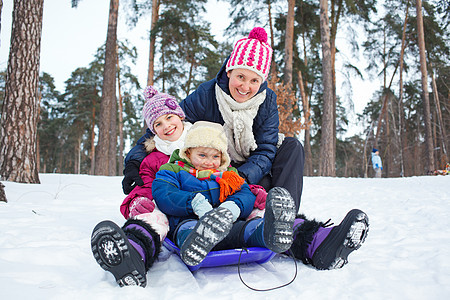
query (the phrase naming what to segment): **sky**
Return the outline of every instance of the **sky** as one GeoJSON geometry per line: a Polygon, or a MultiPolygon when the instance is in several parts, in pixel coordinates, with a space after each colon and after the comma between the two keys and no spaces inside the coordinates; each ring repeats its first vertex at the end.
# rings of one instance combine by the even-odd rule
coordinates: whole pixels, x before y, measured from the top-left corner
{"type": "MultiPolygon", "coordinates": [[[[110,0],[84,0],[80,1],[78,8],[71,8],[71,0],[45,0],[44,5],[40,70],[49,73],[55,80],[56,90],[64,92],[65,82],[77,67],[87,67],[93,61],[96,51],[106,40],[107,26],[110,0]]],[[[150,26],[150,17],[141,20],[135,28],[131,28],[125,24],[125,15],[120,5],[119,14],[118,39],[128,39],[132,45],[136,46],[138,53],[137,65],[132,69],[138,77],[141,86],[145,86],[147,81],[148,59],[149,44],[148,39],[148,34],[150,26]]],[[[363,80],[356,78],[352,78],[354,110],[347,110],[348,116],[351,122],[350,127],[350,134],[359,133],[355,113],[361,113],[367,103],[380,83],[375,80],[370,80],[367,76],[363,80]]],[[[224,30],[229,24],[229,4],[223,1],[208,0],[207,11],[204,17],[211,23],[211,32],[220,41],[224,39],[224,30]]],[[[12,18],[13,1],[3,1],[1,25],[0,54],[0,70],[6,69],[8,60],[12,18]]],[[[346,41],[348,37],[344,34],[337,37],[337,44],[341,51],[338,55],[343,55],[355,65],[364,68],[362,56],[346,54],[346,41]]],[[[345,77],[337,61],[337,91],[339,96],[344,96],[342,85],[345,77]]]]}
{"type": "MultiPolygon", "coordinates": [[[[96,224],[104,220],[111,220],[122,227],[125,220],[118,209],[124,198],[121,186],[122,177],[55,174],[40,174],[41,184],[24,184],[1,181],[5,186],[8,203],[0,202],[0,299],[122,300],[159,299],[164,300],[203,299],[262,300],[267,299],[306,300],[353,299],[378,300],[417,299],[438,300],[450,298],[450,259],[448,247],[450,243],[450,176],[428,176],[401,178],[351,178],[305,177],[300,211],[308,217],[324,222],[329,219],[337,225],[350,209],[359,208],[368,215],[370,224],[367,238],[361,248],[349,255],[349,263],[341,269],[329,271],[319,271],[298,261],[296,280],[284,288],[268,292],[258,292],[248,289],[240,281],[236,265],[213,268],[202,268],[192,274],[178,256],[164,248],[157,261],[147,274],[147,287],[119,287],[110,273],[103,270],[94,259],[90,247],[91,233],[96,224]]],[[[241,276],[246,283],[253,287],[262,289],[284,284],[291,280],[295,272],[294,260],[278,254],[268,263],[241,265],[241,276]]]]}
{"type": "MultiPolygon", "coordinates": [[[[109,0],[81,0],[77,8],[71,8],[71,0],[44,0],[44,6],[41,48],[41,72],[46,72],[54,77],[57,90],[64,91],[64,81],[68,79],[73,71],[77,68],[86,66],[93,61],[96,51],[106,40],[109,6],[109,0]]],[[[147,80],[148,58],[149,47],[148,34],[150,26],[150,17],[142,19],[134,29],[125,24],[125,15],[120,4],[119,13],[118,40],[127,38],[138,49],[138,60],[135,70],[142,87],[145,86],[147,80]]],[[[0,69],[6,69],[8,60],[12,18],[13,1],[3,1],[0,54],[0,69]]],[[[223,2],[211,1],[207,6],[209,13],[204,17],[211,22],[212,32],[218,37],[222,36],[224,30],[228,25],[227,13],[229,4],[223,2]],[[222,15],[221,19],[216,17],[222,15]]]]}

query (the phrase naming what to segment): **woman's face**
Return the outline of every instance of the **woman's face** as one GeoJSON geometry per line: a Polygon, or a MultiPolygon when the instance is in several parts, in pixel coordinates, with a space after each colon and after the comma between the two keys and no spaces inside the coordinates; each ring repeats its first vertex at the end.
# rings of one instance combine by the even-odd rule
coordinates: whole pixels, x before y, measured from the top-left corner
{"type": "Polygon", "coordinates": [[[256,72],[246,69],[238,68],[240,69],[234,69],[227,72],[227,75],[229,79],[229,89],[232,97],[235,101],[239,103],[243,103],[247,101],[257,94],[260,87],[263,82],[262,78],[256,72]]]}
{"type": "Polygon", "coordinates": [[[167,114],[159,117],[153,124],[154,130],[157,136],[163,140],[169,141],[173,142],[179,139],[183,132],[184,126],[181,119],[178,115],[172,114],[167,114]]]}

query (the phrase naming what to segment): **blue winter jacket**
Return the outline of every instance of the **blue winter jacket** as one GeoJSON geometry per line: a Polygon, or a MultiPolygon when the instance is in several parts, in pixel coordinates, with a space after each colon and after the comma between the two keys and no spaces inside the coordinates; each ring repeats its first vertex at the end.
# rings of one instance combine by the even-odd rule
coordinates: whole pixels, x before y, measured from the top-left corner
{"type": "Polygon", "coordinates": [[[372,161],[373,169],[381,168],[382,170],[382,162],[380,156],[374,153],[372,153],[372,161]]]}
{"type": "MultiPolygon", "coordinates": [[[[244,164],[238,166],[239,173],[244,176],[249,184],[257,184],[262,178],[262,177],[270,172],[277,148],[279,119],[275,93],[267,87],[267,80],[261,86],[258,94],[266,90],[266,99],[260,106],[253,124],[253,132],[258,148],[251,152],[249,157],[244,164]]],[[[186,115],[186,119],[192,123],[200,120],[218,123],[223,125],[224,121],[218,106],[215,93],[215,85],[217,82],[221,89],[230,95],[229,86],[228,88],[229,81],[225,69],[228,58],[221,68],[216,78],[202,84],[184,100],[179,104],[186,115]]],[[[143,146],[144,140],[152,134],[148,129],[146,135],[139,139],[136,146],[129,152],[125,160],[125,164],[130,160],[135,160],[142,161],[146,154],[143,146]]]]}
{"type": "MultiPolygon", "coordinates": [[[[198,219],[194,213],[191,203],[197,193],[202,193],[213,207],[217,207],[221,204],[219,200],[220,194],[220,188],[218,183],[214,180],[201,180],[184,170],[179,165],[172,163],[176,160],[181,160],[178,156],[178,151],[177,149],[171,157],[170,162],[162,166],[157,173],[152,185],[152,195],[157,204],[159,209],[168,216],[171,233],[175,229],[180,222],[186,219],[198,219]]],[[[241,213],[239,218],[243,219],[247,218],[253,209],[256,197],[251,191],[247,183],[242,185],[240,190],[227,197],[226,201],[233,201],[240,209],[241,213]]],[[[191,165],[185,161],[188,166],[192,166],[191,165]]]]}

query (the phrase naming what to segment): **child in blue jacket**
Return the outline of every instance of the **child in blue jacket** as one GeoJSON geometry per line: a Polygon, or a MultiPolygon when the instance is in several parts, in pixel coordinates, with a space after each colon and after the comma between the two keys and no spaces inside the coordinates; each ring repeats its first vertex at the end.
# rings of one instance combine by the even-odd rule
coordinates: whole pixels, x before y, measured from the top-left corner
{"type": "Polygon", "coordinates": [[[224,129],[220,124],[203,121],[195,123],[187,133],[183,149],[174,151],[169,162],[160,168],[153,183],[153,196],[158,206],[168,217],[171,230],[168,235],[180,248],[181,257],[186,264],[194,266],[202,262],[211,250],[239,248],[245,246],[253,246],[266,247],[275,252],[280,253],[288,250],[293,242],[293,226],[296,212],[294,200],[284,188],[276,188],[270,191],[266,203],[265,218],[245,221],[253,209],[255,198],[248,185],[235,168],[230,167],[230,159],[227,151],[228,143],[224,129]]]}

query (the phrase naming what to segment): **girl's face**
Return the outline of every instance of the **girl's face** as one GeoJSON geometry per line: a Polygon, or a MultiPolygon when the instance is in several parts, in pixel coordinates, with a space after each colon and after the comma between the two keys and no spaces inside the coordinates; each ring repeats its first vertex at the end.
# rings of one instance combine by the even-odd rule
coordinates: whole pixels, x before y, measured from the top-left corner
{"type": "Polygon", "coordinates": [[[234,69],[227,72],[227,75],[229,79],[229,89],[232,97],[235,101],[239,103],[243,103],[247,101],[257,94],[260,87],[263,82],[262,78],[258,74],[253,71],[246,69],[238,68],[240,69],[234,69]]]}
{"type": "Polygon", "coordinates": [[[178,115],[172,114],[161,115],[154,123],[153,126],[157,136],[163,140],[169,141],[173,142],[178,140],[182,134],[184,127],[183,123],[181,119],[178,115]]]}
{"type": "Polygon", "coordinates": [[[196,147],[194,148],[189,148],[186,154],[189,158],[194,168],[200,171],[210,169],[218,169],[221,164],[222,154],[219,150],[213,148],[207,147],[196,147]]]}

